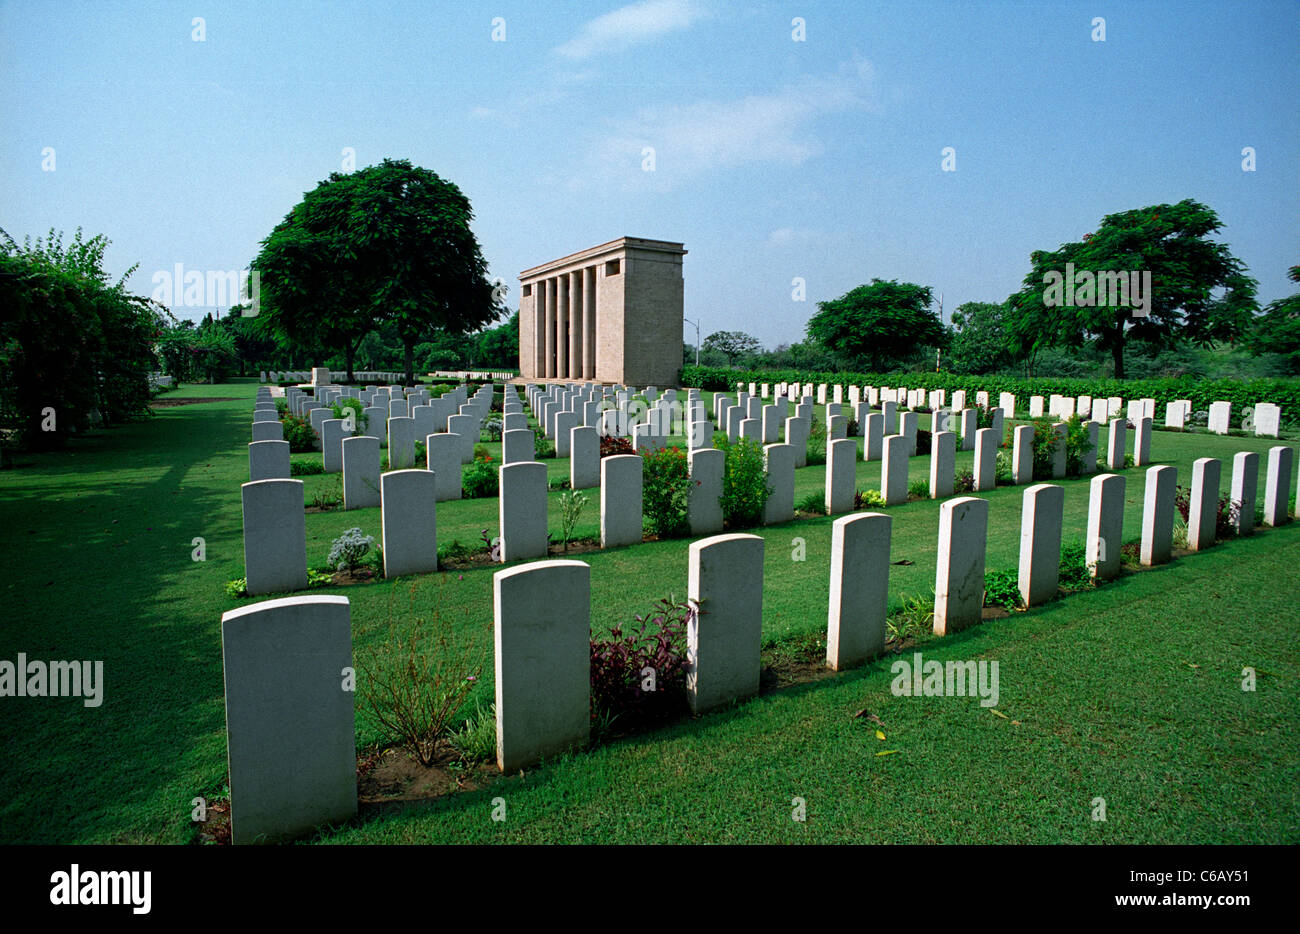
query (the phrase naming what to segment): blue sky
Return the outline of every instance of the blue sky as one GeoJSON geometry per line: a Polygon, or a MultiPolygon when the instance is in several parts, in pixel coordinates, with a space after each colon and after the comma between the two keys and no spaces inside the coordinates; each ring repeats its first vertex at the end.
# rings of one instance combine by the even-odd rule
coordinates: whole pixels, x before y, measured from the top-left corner
{"type": "MultiPolygon", "coordinates": [[[[0,225],[18,240],[56,228],[108,234],[113,273],[141,264],[129,284],[148,295],[158,271],[243,269],[274,225],[354,149],[356,166],[405,157],[458,184],[472,202],[482,252],[516,308],[520,270],[624,234],[685,242],[686,317],[701,320],[702,332],[745,330],[769,346],[801,339],[816,305],[874,277],[918,282],[943,293],[946,310],[971,300],[999,301],[1018,288],[1034,251],[1078,239],[1109,213],[1191,197],[1214,208],[1225,225],[1220,235],[1259,281],[1261,302],[1294,292],[1284,273],[1300,260],[1300,2],[735,3],[712,0],[444,3],[0,2],[0,225]],[[1256,171],[1242,171],[1243,148],[1255,149],[1256,171]],[[954,149],[956,171],[942,171],[945,146],[954,149]],[[1105,42],[1093,41],[1095,17],[1105,19],[1105,42]],[[806,301],[792,298],[796,277],[806,282],[806,301]]],[[[200,317],[205,307],[177,307],[179,316],[200,317]]]]}

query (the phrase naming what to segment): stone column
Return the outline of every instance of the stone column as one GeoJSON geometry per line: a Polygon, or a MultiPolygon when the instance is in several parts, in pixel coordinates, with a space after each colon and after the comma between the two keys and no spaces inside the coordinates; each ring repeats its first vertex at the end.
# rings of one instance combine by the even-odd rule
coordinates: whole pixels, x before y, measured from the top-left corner
{"type": "Polygon", "coordinates": [[[546,300],[546,280],[538,280],[532,283],[532,291],[534,302],[533,324],[534,328],[534,367],[531,376],[538,379],[546,377],[546,319],[548,304],[546,300]]]}
{"type": "Polygon", "coordinates": [[[585,347],[583,356],[584,368],[583,377],[587,380],[596,380],[596,287],[597,278],[595,265],[582,270],[584,281],[583,294],[585,305],[583,316],[585,347]]]}
{"type": "Polygon", "coordinates": [[[570,300],[569,279],[568,275],[559,275],[557,279],[557,313],[556,354],[557,358],[556,375],[558,379],[567,379],[569,375],[569,344],[568,325],[570,310],[570,300]]]}
{"type": "Polygon", "coordinates": [[[583,277],[580,270],[568,274],[569,284],[569,378],[573,380],[581,380],[583,375],[583,364],[585,345],[585,338],[583,326],[583,277]]]}
{"type": "Polygon", "coordinates": [[[554,379],[557,374],[556,363],[557,357],[556,334],[557,317],[556,308],[556,299],[557,281],[550,277],[545,282],[546,303],[545,360],[545,370],[538,375],[554,379]]]}

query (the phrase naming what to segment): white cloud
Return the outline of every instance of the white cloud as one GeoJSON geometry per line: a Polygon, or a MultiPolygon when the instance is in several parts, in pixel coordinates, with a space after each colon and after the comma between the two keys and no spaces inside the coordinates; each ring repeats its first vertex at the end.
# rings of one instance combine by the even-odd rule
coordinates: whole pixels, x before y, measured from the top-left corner
{"type": "Polygon", "coordinates": [[[618,51],[636,44],[652,40],[664,35],[686,29],[705,15],[705,11],[693,0],[643,0],[602,15],[585,23],[574,37],[553,50],[562,57],[578,60],[600,54],[618,51]]]}
{"type": "Polygon", "coordinates": [[[818,240],[824,236],[823,231],[817,229],[784,227],[771,231],[767,239],[768,243],[780,246],[785,246],[818,240]]]}
{"type": "Polygon", "coordinates": [[[835,75],[806,78],[774,91],[727,100],[708,100],[648,107],[627,118],[616,118],[607,123],[605,133],[590,144],[591,160],[571,182],[573,188],[595,179],[623,178],[631,184],[657,183],[662,187],[713,170],[768,163],[796,166],[820,154],[824,148],[812,125],[822,115],[856,109],[875,109],[874,71],[868,62],[860,60],[842,66],[835,75]],[[655,150],[655,172],[641,172],[646,146],[655,150]]]}

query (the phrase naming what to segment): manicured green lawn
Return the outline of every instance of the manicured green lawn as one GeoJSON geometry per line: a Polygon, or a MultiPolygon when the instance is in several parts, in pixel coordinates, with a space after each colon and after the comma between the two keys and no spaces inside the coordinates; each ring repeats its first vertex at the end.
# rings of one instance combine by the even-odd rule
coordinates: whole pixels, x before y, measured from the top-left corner
{"type": "MultiPolygon", "coordinates": [[[[345,829],[326,838],[336,842],[607,841],[1297,842],[1300,813],[1295,579],[1300,524],[1263,532],[954,637],[922,644],[926,657],[1000,660],[1001,718],[971,699],[892,697],[888,658],[856,671],[764,696],[738,708],[561,759],[486,788],[345,829]],[[885,742],[854,712],[865,708],[884,721],[885,742]],[[1245,665],[1262,671],[1254,694],[1239,688],[1245,665]],[[507,799],[507,822],[490,821],[491,798],[507,799]],[[1090,821],[1091,799],[1106,798],[1108,822],[1090,821]],[[807,823],[789,818],[796,795],[807,801],[807,823]]],[[[241,398],[161,409],[157,417],[75,441],[65,453],[18,457],[20,468],[0,474],[0,554],[9,570],[0,658],[103,659],[106,684],[104,705],[87,709],[76,699],[1,698],[0,733],[10,759],[0,777],[0,840],[7,842],[190,841],[190,800],[220,793],[226,770],[219,624],[222,612],[252,602],[226,596],[224,583],[243,574],[239,484],[245,480],[253,382],[183,388],[172,395],[241,398]],[[206,539],[206,562],[191,560],[195,536],[206,539]]],[[[418,609],[436,614],[487,661],[476,700],[492,699],[492,567],[326,590],[350,598],[357,657],[371,653],[391,612],[401,626],[412,582],[418,609]]],[[[754,531],[765,537],[764,632],[766,640],[825,630],[831,519],[819,518],[754,531]]],[[[582,554],[592,566],[592,627],[604,628],[686,588],[688,540],[582,554]]],[[[895,506],[891,560],[891,602],[932,592],[938,515],[935,502],[895,506]]],[[[1266,451],[1275,441],[1155,432],[1152,455],[1188,482],[1195,457],[1222,457],[1226,493],[1236,450],[1266,451]]],[[[988,568],[1014,567],[1018,558],[1021,489],[991,491],[988,568]]],[[[439,503],[439,540],[473,544],[497,531],[496,500],[439,503]]],[[[354,525],[379,538],[379,510],[308,515],[308,562],[322,564],[334,537],[354,525]]],[[[1065,538],[1082,539],[1087,514],[1088,480],[1066,480],[1065,538]]],[[[1125,539],[1140,537],[1143,470],[1127,470],[1125,539]]],[[[796,500],[823,487],[823,467],[797,471],[796,500]]],[[[591,491],[578,535],[598,535],[599,492],[591,491]]],[[[358,745],[383,739],[358,703],[358,745]]],[[[880,487],[878,464],[858,464],[858,487],[880,487]]],[[[305,476],[307,500],[336,477],[305,476]]],[[[559,531],[558,491],[549,495],[551,531],[559,531]]],[[[928,478],[928,458],[916,458],[911,477],[928,478]]],[[[551,479],[567,476],[566,461],[548,463],[551,479]]]]}

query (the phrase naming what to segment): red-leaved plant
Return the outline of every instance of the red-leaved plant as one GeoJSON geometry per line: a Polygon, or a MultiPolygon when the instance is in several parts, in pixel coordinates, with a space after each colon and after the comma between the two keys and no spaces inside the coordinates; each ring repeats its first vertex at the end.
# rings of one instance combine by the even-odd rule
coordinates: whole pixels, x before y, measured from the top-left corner
{"type": "Polygon", "coordinates": [[[643,728],[684,714],[686,710],[687,628],[693,610],[689,602],[666,598],[657,601],[651,613],[636,616],[626,632],[621,624],[613,626],[607,638],[590,640],[592,718],[610,722],[617,718],[620,731],[643,728]]]}

